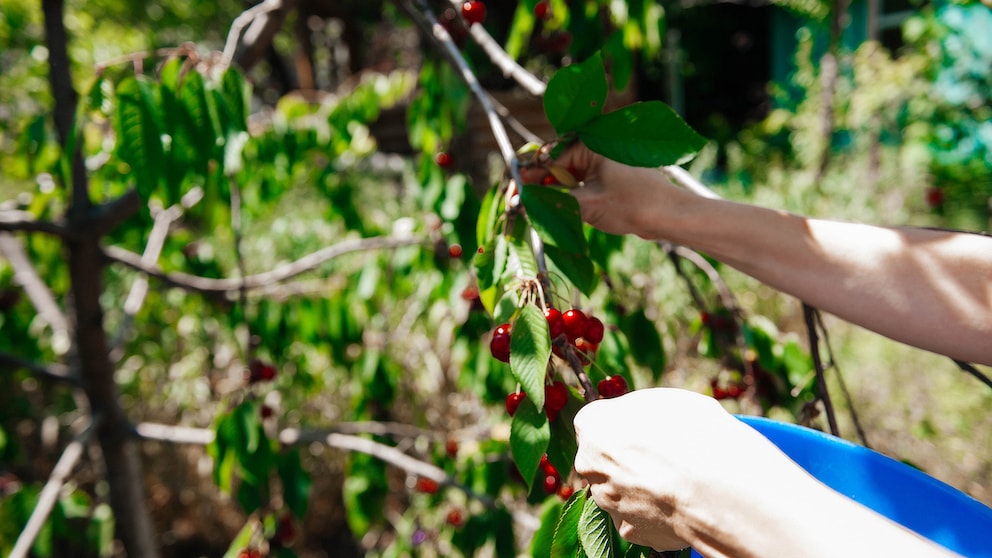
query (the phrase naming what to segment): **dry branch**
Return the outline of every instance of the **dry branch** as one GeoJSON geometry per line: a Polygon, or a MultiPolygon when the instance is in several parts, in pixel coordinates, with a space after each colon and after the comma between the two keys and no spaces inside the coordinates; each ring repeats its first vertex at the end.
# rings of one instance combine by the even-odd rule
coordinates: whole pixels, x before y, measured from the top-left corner
{"type": "Polygon", "coordinates": [[[156,264],[149,265],[144,262],[141,256],[120,247],[108,246],[103,248],[105,257],[109,260],[126,266],[146,274],[172,286],[201,293],[225,294],[236,293],[241,289],[252,290],[264,288],[314,269],[325,262],[348,253],[420,245],[425,243],[422,238],[405,237],[376,237],[345,240],[312,253],[290,263],[269,271],[240,278],[230,278],[216,279],[197,276],[180,272],[163,272],[156,264]]]}
{"type": "Polygon", "coordinates": [[[29,554],[32,546],[48,519],[59,497],[62,488],[68,479],[79,460],[91,435],[100,422],[99,417],[93,417],[90,423],[75,436],[65,449],[53,469],[49,479],[39,494],[38,501],[8,558],[26,558],[29,554]]]}

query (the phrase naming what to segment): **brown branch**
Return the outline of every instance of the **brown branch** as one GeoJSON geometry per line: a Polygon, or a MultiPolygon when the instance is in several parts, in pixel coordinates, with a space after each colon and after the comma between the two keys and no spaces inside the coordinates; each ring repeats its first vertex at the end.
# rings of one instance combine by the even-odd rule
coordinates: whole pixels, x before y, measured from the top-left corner
{"type": "Polygon", "coordinates": [[[818,310],[804,302],[802,304],[804,319],[808,332],[811,356],[813,360],[816,374],[817,389],[818,397],[823,403],[831,434],[840,437],[840,433],[836,418],[836,413],[833,407],[826,381],[824,368],[819,349],[819,336],[817,330],[817,318],[818,310]]]}
{"type": "Polygon", "coordinates": [[[62,489],[82,455],[87,443],[100,421],[98,416],[92,418],[91,422],[82,429],[66,447],[53,469],[51,475],[39,494],[37,502],[23,530],[18,537],[8,558],[24,558],[28,557],[32,547],[39,534],[44,527],[59,498],[62,489]]]}
{"type": "Polygon", "coordinates": [[[142,199],[136,190],[131,189],[118,198],[103,204],[92,206],[86,211],[75,216],[70,223],[70,230],[77,235],[87,235],[94,238],[101,237],[114,230],[125,221],[141,209],[142,199]]]}
{"type": "Polygon", "coordinates": [[[243,287],[248,290],[260,289],[288,279],[314,269],[325,262],[348,253],[384,249],[388,249],[423,244],[424,240],[414,237],[373,237],[345,240],[312,253],[290,263],[269,271],[240,278],[230,278],[216,279],[197,276],[180,272],[164,272],[156,265],[147,265],[139,255],[119,247],[107,246],[103,248],[104,255],[109,260],[126,266],[155,278],[169,285],[196,292],[220,294],[236,293],[243,287]]]}
{"type": "Polygon", "coordinates": [[[980,371],[973,365],[967,362],[954,359],[951,360],[963,371],[973,376],[987,386],[992,388],[992,379],[991,379],[980,371]]]}
{"type": "MultiPolygon", "coordinates": [[[[283,445],[298,446],[318,443],[337,449],[367,454],[414,475],[431,479],[442,485],[454,487],[489,508],[495,508],[499,503],[487,495],[478,493],[460,483],[441,468],[413,457],[394,447],[352,434],[344,434],[336,430],[349,430],[355,432],[380,433],[394,433],[401,432],[405,435],[411,435],[420,430],[410,426],[402,426],[392,423],[361,422],[357,423],[345,423],[329,430],[322,431],[287,428],[278,433],[277,438],[283,445]]],[[[206,445],[215,440],[214,430],[149,423],[142,423],[135,426],[134,433],[142,439],[179,443],[206,445]]],[[[536,528],[537,519],[529,514],[513,511],[514,519],[529,528],[536,528]]]]}
{"type": "MultiPolygon", "coordinates": [[[[71,339],[68,319],[56,300],[54,295],[39,275],[25,252],[24,248],[20,241],[10,233],[0,231],[0,254],[7,258],[14,270],[14,280],[21,285],[37,311],[40,318],[52,328],[54,336],[62,337],[65,345],[71,345],[71,339]]],[[[65,353],[71,348],[66,346],[65,353]]]]}
{"type": "MultiPolygon", "coordinates": [[[[180,203],[169,207],[154,214],[154,222],[141,258],[148,265],[154,265],[159,258],[169,231],[173,223],[182,217],[184,210],[196,205],[203,197],[203,190],[199,187],[195,187],[181,197],[180,203]]],[[[116,362],[123,353],[119,350],[123,343],[127,333],[133,323],[134,318],[142,306],[148,291],[148,282],[147,275],[140,275],[133,283],[123,306],[124,315],[116,337],[111,344],[113,355],[112,359],[116,362]]]]}
{"type": "Polygon", "coordinates": [[[16,356],[4,353],[0,353],[0,369],[5,369],[9,371],[26,370],[38,377],[44,380],[55,382],[67,383],[76,386],[80,386],[80,381],[76,372],[66,365],[60,364],[42,364],[26,360],[16,356]]]}
{"type": "Polygon", "coordinates": [[[27,212],[18,210],[0,210],[0,232],[38,232],[45,233],[61,237],[67,236],[70,233],[63,223],[40,220],[35,219],[34,216],[27,212]]]}

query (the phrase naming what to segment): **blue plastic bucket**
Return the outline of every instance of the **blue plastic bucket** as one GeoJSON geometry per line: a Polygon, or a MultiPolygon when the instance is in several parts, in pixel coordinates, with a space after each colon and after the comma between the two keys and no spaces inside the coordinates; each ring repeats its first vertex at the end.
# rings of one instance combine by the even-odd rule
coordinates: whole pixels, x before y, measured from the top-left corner
{"type": "MultiPolygon", "coordinates": [[[[864,447],[813,429],[759,417],[739,416],[740,419],[760,432],[817,479],[839,492],[949,549],[969,558],[992,558],[992,509],[970,496],[906,464],[864,447]]],[[[701,556],[693,550],[692,556],[701,556]]]]}

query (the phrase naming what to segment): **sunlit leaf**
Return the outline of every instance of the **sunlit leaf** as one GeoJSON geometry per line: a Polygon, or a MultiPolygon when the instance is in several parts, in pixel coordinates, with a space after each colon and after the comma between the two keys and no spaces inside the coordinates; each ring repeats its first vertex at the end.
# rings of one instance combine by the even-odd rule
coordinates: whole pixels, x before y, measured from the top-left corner
{"type": "Polygon", "coordinates": [[[510,444],[513,460],[526,483],[529,489],[532,487],[541,458],[544,454],[548,445],[550,437],[550,427],[545,413],[536,407],[530,397],[525,397],[511,420],[510,444]]]}
{"type": "Polygon", "coordinates": [[[608,92],[608,84],[601,56],[598,52],[581,63],[573,64],[559,69],[550,80],[544,95],[544,108],[548,120],[559,135],[574,131],[601,115],[608,92]]]}
{"type": "Polygon", "coordinates": [[[605,114],[586,123],[577,130],[578,137],[589,149],[606,157],[629,165],[643,167],[656,167],[683,163],[689,160],[706,144],[706,140],[687,125],[673,109],[661,101],[646,101],[632,104],[605,114]]]}

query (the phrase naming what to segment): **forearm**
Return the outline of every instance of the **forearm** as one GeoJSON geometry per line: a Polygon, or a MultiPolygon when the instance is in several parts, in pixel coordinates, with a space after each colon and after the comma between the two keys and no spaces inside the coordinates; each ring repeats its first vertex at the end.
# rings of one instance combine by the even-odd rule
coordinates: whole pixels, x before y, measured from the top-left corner
{"type": "Polygon", "coordinates": [[[709,200],[670,186],[660,186],[670,188],[658,205],[647,204],[639,226],[641,236],[672,241],[701,251],[773,287],[839,317],[905,343],[967,361],[992,364],[992,282],[992,237],[912,228],[892,228],[815,219],[724,200],[709,200]]]}
{"type": "Polygon", "coordinates": [[[676,516],[677,532],[699,552],[709,558],[731,557],[802,556],[806,558],[891,556],[910,557],[942,557],[954,554],[826,486],[804,470],[759,433],[743,423],[723,424],[721,431],[723,448],[708,458],[707,463],[727,454],[738,456],[730,467],[725,462],[712,464],[721,471],[714,470],[703,475],[691,476],[685,491],[681,495],[676,516]]]}

